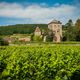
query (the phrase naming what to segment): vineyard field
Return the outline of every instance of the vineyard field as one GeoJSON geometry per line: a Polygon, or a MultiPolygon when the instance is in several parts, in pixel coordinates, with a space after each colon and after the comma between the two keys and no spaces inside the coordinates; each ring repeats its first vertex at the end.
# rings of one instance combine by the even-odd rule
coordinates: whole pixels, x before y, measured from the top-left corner
{"type": "Polygon", "coordinates": [[[1,46],[0,49],[0,80],[80,80],[80,46],[59,46],[61,45],[53,46],[44,46],[46,45],[42,46],[30,46],[26,45],[28,46],[1,46]]]}

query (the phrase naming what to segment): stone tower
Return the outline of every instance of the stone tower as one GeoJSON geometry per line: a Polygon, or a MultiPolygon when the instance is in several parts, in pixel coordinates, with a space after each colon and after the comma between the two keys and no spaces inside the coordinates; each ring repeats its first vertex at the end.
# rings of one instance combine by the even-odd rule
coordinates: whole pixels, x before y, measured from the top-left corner
{"type": "Polygon", "coordinates": [[[37,26],[34,33],[35,36],[41,36],[41,31],[39,27],[37,26]]]}
{"type": "Polygon", "coordinates": [[[60,21],[55,20],[51,21],[48,25],[48,27],[51,31],[52,29],[53,35],[54,33],[53,40],[55,42],[60,42],[61,41],[62,33],[62,23],[60,21]]]}

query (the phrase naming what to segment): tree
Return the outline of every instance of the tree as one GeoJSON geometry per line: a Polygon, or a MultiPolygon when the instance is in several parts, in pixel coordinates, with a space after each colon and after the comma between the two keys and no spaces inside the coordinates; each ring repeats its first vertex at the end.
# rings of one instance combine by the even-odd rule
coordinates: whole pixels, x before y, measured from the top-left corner
{"type": "Polygon", "coordinates": [[[80,19],[77,19],[76,23],[75,24],[77,31],[76,37],[76,41],[80,41],[80,19]]]}
{"type": "Polygon", "coordinates": [[[72,26],[73,26],[73,22],[70,18],[67,23],[66,24],[66,25],[68,28],[72,26]]]}
{"type": "Polygon", "coordinates": [[[79,31],[80,29],[80,19],[77,19],[76,23],[75,24],[75,25],[79,31]]]}
{"type": "Polygon", "coordinates": [[[2,38],[0,38],[0,46],[5,46],[10,44],[2,38]]]}
{"type": "Polygon", "coordinates": [[[53,41],[54,35],[53,31],[50,30],[48,33],[47,38],[46,36],[46,41],[49,42],[53,41]]]}
{"type": "Polygon", "coordinates": [[[70,18],[70,20],[67,20],[69,21],[65,24],[66,30],[64,34],[64,40],[67,39],[67,41],[74,41],[76,36],[75,33],[76,35],[76,29],[75,28],[77,27],[73,26],[73,22],[70,18]]]}

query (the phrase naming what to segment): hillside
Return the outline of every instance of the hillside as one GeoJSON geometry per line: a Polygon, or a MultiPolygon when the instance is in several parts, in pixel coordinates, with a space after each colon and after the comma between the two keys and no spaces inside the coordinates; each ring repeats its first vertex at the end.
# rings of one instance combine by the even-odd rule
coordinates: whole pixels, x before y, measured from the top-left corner
{"type": "Polygon", "coordinates": [[[42,29],[47,30],[47,24],[18,24],[16,25],[2,26],[0,28],[0,35],[7,35],[18,34],[16,33],[21,34],[29,34],[33,33],[36,27],[36,26],[40,27],[41,31],[42,29]]]}

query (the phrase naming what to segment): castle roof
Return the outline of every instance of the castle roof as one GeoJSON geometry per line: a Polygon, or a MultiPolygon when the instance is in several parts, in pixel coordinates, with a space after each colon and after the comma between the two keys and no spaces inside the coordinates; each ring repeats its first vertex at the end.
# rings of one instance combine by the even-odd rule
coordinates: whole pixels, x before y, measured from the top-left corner
{"type": "Polygon", "coordinates": [[[38,27],[36,27],[35,32],[41,32],[40,28],[38,27]]]}
{"type": "Polygon", "coordinates": [[[63,24],[61,22],[56,20],[52,20],[49,24],[53,24],[51,23],[58,24],[63,24]]]}

